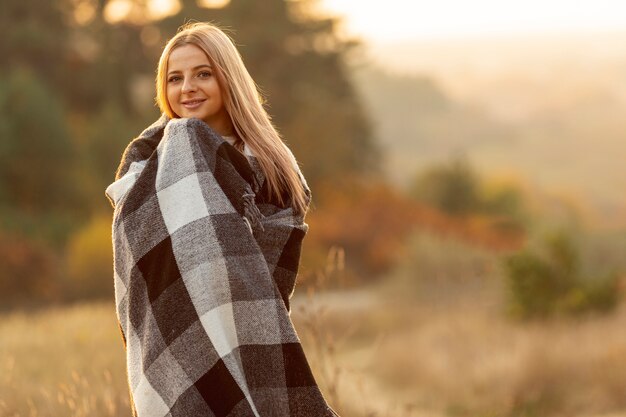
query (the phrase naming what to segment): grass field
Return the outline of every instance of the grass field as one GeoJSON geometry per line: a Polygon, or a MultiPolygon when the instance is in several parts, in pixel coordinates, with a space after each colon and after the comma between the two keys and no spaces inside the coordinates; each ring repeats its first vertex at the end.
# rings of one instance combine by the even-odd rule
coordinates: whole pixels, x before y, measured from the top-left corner
{"type": "MultiPolygon", "coordinates": [[[[495,262],[487,255],[474,254],[448,261],[451,274],[446,275],[445,265],[424,265],[419,274],[429,274],[429,267],[441,274],[429,281],[408,270],[401,271],[383,283],[354,290],[327,292],[297,290],[292,302],[292,317],[317,380],[329,402],[343,417],[440,417],[444,416],[497,417],[622,417],[626,416],[626,305],[622,304],[614,314],[527,324],[512,322],[502,313],[503,299],[496,268],[485,268],[490,273],[459,280],[452,276],[483,255],[482,262],[495,262]]],[[[13,313],[0,316],[0,417],[129,416],[123,349],[112,304],[100,302],[44,310],[33,313],[13,313]]]]}

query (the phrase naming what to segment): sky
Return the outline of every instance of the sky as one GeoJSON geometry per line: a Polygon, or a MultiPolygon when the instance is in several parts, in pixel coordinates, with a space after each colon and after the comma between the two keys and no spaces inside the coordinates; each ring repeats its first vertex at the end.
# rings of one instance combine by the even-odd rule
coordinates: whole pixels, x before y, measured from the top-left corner
{"type": "Polygon", "coordinates": [[[319,0],[319,10],[346,17],[343,30],[349,35],[358,36],[373,43],[382,43],[399,41],[511,35],[619,31],[626,30],[626,0],[525,0],[521,1],[501,0],[439,0],[435,1],[387,0],[383,2],[376,0],[319,0]]]}

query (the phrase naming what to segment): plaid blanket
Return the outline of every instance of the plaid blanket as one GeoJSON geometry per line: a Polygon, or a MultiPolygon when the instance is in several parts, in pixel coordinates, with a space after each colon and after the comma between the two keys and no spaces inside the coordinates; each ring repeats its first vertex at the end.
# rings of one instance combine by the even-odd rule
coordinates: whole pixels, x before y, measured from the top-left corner
{"type": "MultiPolygon", "coordinates": [[[[127,359],[127,371],[133,414],[139,417],[270,416],[338,416],[327,403],[316,383],[290,318],[289,299],[294,290],[302,240],[309,228],[302,217],[295,215],[291,207],[281,207],[272,201],[264,201],[263,174],[253,154],[243,155],[199,119],[171,119],[163,116],[129,144],[125,151],[114,181],[105,192],[114,208],[112,231],[114,258],[114,281],[116,310],[127,359]]],[[[300,172],[309,200],[311,192],[300,172]]]]}

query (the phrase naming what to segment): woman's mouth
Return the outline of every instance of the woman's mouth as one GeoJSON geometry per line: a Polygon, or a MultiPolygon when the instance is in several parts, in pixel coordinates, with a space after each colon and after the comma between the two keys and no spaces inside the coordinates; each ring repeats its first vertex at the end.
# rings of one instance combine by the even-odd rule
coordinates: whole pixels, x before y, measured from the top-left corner
{"type": "Polygon", "coordinates": [[[207,99],[195,99],[191,100],[186,100],[181,102],[182,105],[187,109],[192,110],[197,108],[207,99]]]}

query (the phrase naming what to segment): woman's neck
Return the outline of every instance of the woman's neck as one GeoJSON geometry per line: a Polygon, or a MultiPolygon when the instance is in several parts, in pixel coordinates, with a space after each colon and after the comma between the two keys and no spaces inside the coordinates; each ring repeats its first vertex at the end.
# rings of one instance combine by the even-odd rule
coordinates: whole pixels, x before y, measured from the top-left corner
{"type": "Polygon", "coordinates": [[[204,119],[205,122],[215,131],[222,136],[236,136],[234,126],[230,117],[224,109],[223,111],[215,115],[208,120],[204,119]]]}

